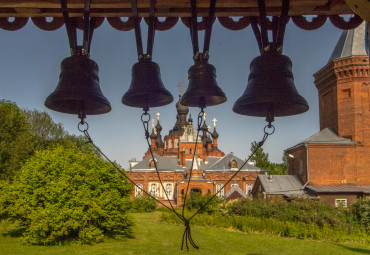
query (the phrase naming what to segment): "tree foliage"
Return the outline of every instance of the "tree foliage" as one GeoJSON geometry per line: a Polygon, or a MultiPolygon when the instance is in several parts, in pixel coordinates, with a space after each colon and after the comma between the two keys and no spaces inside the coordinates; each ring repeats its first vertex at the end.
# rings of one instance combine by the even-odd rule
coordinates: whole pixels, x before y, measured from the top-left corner
{"type": "Polygon", "coordinates": [[[23,110],[28,122],[31,135],[34,142],[34,151],[42,150],[59,145],[66,147],[66,148],[76,146],[80,149],[91,152],[95,152],[91,146],[86,146],[86,139],[81,136],[77,136],[69,134],[63,127],[62,123],[55,123],[47,112],[42,112],[35,109],[33,110],[23,110]]]}
{"type": "Polygon", "coordinates": [[[58,145],[56,148],[39,151],[23,165],[22,169],[15,176],[15,181],[10,184],[0,186],[2,195],[0,199],[0,217],[20,222],[21,226],[25,229],[23,233],[23,239],[26,243],[46,245],[58,244],[73,240],[83,243],[99,242],[106,236],[120,239],[131,235],[132,218],[127,214],[130,205],[129,196],[133,187],[122,180],[121,176],[117,175],[109,163],[93,155],[71,147],[67,148],[58,145]]]}
{"type": "Polygon", "coordinates": [[[32,154],[33,148],[33,142],[31,138],[31,134],[29,129],[29,125],[25,116],[15,103],[4,100],[0,100],[0,179],[11,179],[16,171],[19,170],[24,161],[32,154]]]}
{"type": "Polygon", "coordinates": [[[287,174],[287,159],[285,153],[284,153],[282,158],[283,162],[284,163],[276,163],[270,162],[268,153],[264,152],[262,147],[258,148],[257,151],[256,149],[258,146],[258,144],[255,140],[251,145],[251,152],[253,152],[256,150],[256,154],[251,157],[251,160],[253,160],[256,162],[256,166],[262,169],[267,170],[268,170],[270,174],[279,175],[287,174]]]}

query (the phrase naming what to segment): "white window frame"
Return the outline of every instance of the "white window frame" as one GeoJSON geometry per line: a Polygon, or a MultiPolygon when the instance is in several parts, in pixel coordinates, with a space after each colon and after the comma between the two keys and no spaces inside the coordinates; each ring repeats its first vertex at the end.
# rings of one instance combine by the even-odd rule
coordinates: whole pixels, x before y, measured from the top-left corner
{"type": "Polygon", "coordinates": [[[253,196],[252,195],[253,184],[248,184],[250,183],[246,184],[246,195],[249,197],[253,196]]]}
{"type": "Polygon", "coordinates": [[[167,145],[168,149],[170,149],[172,148],[172,139],[169,139],[168,142],[168,147],[167,145]]]}
{"type": "Polygon", "coordinates": [[[176,139],[174,141],[174,148],[178,148],[179,141],[180,140],[176,139]]]}
{"type": "Polygon", "coordinates": [[[150,194],[155,197],[158,197],[159,195],[159,191],[158,187],[159,187],[158,183],[149,183],[148,185],[148,189],[150,194]]]}
{"type": "Polygon", "coordinates": [[[347,201],[347,199],[345,198],[336,198],[335,201],[335,207],[346,207],[348,206],[347,201]]]}
{"type": "Polygon", "coordinates": [[[166,200],[168,195],[168,199],[172,200],[173,198],[174,188],[172,187],[174,187],[173,183],[164,183],[165,192],[164,197],[166,200]]]}
{"type": "Polygon", "coordinates": [[[216,184],[216,194],[222,187],[222,190],[216,195],[221,198],[224,197],[224,191],[223,184],[216,184]]]}
{"type": "Polygon", "coordinates": [[[143,184],[136,184],[135,187],[135,197],[140,196],[143,194],[143,184]]]}

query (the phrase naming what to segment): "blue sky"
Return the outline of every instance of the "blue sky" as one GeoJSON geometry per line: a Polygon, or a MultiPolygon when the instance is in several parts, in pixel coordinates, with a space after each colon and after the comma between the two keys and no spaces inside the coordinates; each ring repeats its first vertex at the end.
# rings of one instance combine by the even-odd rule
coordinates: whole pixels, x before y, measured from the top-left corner
{"type": "MultiPolygon", "coordinates": [[[[107,114],[87,117],[93,141],[112,159],[117,161],[124,167],[128,167],[128,160],[133,157],[141,160],[147,148],[140,117],[143,110],[122,105],[121,98],[128,88],[131,80],[131,66],[138,61],[135,40],[133,31],[123,32],[113,29],[106,21],[95,31],[92,43],[91,58],[98,63],[101,89],[112,105],[112,111],[107,114]]],[[[60,71],[60,62],[69,55],[68,41],[64,26],[56,31],[49,32],[38,29],[30,21],[23,29],[12,32],[0,30],[0,98],[14,101],[23,108],[47,111],[55,122],[61,122],[68,132],[78,134],[77,126],[78,120],[76,116],[54,112],[44,106],[45,99],[55,88],[58,82],[60,71]]],[[[226,94],[228,99],[224,104],[207,108],[207,124],[211,126],[214,116],[217,120],[217,130],[220,135],[218,140],[219,148],[226,153],[232,152],[241,159],[249,156],[251,142],[262,139],[265,123],[264,119],[239,115],[232,111],[233,104],[239,98],[246,88],[250,62],[259,55],[257,44],[250,26],[240,31],[231,31],[224,28],[216,21],[214,25],[211,41],[209,62],[215,66],[217,71],[217,82],[226,94]]],[[[283,151],[319,131],[319,117],[317,89],[315,88],[313,74],[325,66],[342,31],[328,22],[318,30],[306,31],[298,28],[290,21],[286,30],[283,54],[289,56],[293,63],[293,72],[297,91],[309,102],[310,110],[303,114],[289,117],[277,118],[274,123],[276,130],[264,145],[264,150],[269,153],[272,162],[281,162],[283,151]]],[[[173,94],[175,101],[171,104],[163,107],[151,109],[152,119],[158,111],[163,129],[162,137],[172,128],[176,120],[176,112],[175,105],[179,92],[177,85],[181,82],[188,83],[187,74],[189,67],[193,64],[191,43],[189,30],[179,21],[177,25],[169,31],[157,32],[154,43],[153,60],[160,65],[163,84],[173,94]]],[[[191,107],[190,111],[194,118],[200,110],[191,107]]],[[[144,43],[146,39],[146,27],[142,26],[144,43]]],[[[202,49],[204,33],[200,32],[200,44],[202,49]]],[[[83,36],[79,30],[79,45],[83,36]]]]}

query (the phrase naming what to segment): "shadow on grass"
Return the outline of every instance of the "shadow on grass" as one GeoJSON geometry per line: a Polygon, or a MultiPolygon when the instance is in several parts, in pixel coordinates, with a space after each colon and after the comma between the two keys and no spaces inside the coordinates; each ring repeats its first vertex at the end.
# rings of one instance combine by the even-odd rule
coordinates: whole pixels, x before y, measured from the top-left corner
{"type": "Polygon", "coordinates": [[[359,253],[364,254],[370,254],[370,249],[358,248],[349,247],[341,244],[337,244],[337,246],[339,246],[348,250],[359,253]]]}
{"type": "Polygon", "coordinates": [[[23,232],[25,231],[25,228],[16,228],[12,229],[9,229],[6,233],[2,233],[2,236],[6,237],[10,236],[11,237],[21,237],[23,232]]]}

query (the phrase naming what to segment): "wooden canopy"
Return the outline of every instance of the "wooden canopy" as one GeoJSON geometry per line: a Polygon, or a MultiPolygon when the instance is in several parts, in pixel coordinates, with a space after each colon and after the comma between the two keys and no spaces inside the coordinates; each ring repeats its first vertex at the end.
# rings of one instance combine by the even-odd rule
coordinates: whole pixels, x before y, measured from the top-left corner
{"type": "MultiPolygon", "coordinates": [[[[62,17],[60,5],[60,0],[0,0],[0,17],[62,17]]],[[[327,15],[352,14],[353,12],[344,0],[290,0],[289,16],[310,15],[327,15]]],[[[216,2],[215,17],[244,16],[259,16],[257,0],[221,0],[216,2]]],[[[98,17],[128,17],[132,16],[131,7],[131,0],[92,0],[91,9],[91,16],[98,17]]],[[[191,17],[190,6],[190,0],[157,0],[155,14],[158,17],[191,17]]],[[[68,0],[68,6],[71,17],[81,17],[83,14],[84,0],[68,0]]],[[[280,15],[282,0],[266,0],[267,16],[273,16],[280,15]]],[[[197,0],[198,16],[208,16],[209,0],[197,0]]],[[[139,16],[146,17],[148,14],[150,0],[138,0],[138,8],[139,16]]]]}

